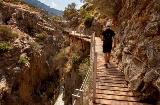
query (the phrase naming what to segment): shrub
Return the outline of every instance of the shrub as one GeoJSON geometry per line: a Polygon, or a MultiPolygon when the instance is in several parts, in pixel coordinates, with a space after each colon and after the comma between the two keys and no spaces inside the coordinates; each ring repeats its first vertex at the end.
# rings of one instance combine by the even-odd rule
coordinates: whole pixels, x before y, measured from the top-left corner
{"type": "Polygon", "coordinates": [[[80,12],[81,17],[84,18],[86,16],[87,12],[85,9],[81,9],[80,12]]]}
{"type": "Polygon", "coordinates": [[[89,69],[90,65],[90,61],[89,58],[85,58],[79,66],[79,75],[81,76],[82,80],[85,78],[86,73],[89,69]]]}
{"type": "Polygon", "coordinates": [[[5,26],[0,26],[0,34],[4,40],[10,40],[8,39],[18,38],[18,34],[14,33],[11,32],[11,29],[5,26]]]}
{"type": "Polygon", "coordinates": [[[95,12],[92,10],[90,10],[90,12],[89,10],[87,14],[90,16],[95,12]]]}
{"type": "Polygon", "coordinates": [[[33,51],[37,52],[41,50],[41,46],[36,42],[32,42],[28,43],[30,44],[33,50],[33,51]]]}
{"type": "Polygon", "coordinates": [[[80,55],[77,53],[72,53],[70,59],[71,63],[70,61],[71,65],[71,67],[74,68],[78,65],[79,65],[80,61],[80,55]]]}
{"type": "Polygon", "coordinates": [[[88,28],[90,28],[92,26],[92,22],[94,18],[95,17],[93,17],[89,15],[87,16],[86,17],[84,23],[84,25],[88,28]]]}
{"type": "Polygon", "coordinates": [[[9,50],[9,43],[0,43],[0,52],[4,52],[9,50]]]}
{"type": "Polygon", "coordinates": [[[18,63],[20,64],[24,64],[28,63],[28,60],[24,57],[22,55],[19,59],[18,63]]]}
{"type": "Polygon", "coordinates": [[[36,35],[36,40],[39,41],[43,41],[47,38],[47,34],[44,30],[42,33],[36,35]]]}
{"type": "Polygon", "coordinates": [[[57,69],[57,70],[61,68],[65,68],[63,67],[65,66],[68,59],[68,57],[66,51],[65,50],[67,49],[62,49],[59,53],[55,55],[52,61],[55,69],[57,69]]]}

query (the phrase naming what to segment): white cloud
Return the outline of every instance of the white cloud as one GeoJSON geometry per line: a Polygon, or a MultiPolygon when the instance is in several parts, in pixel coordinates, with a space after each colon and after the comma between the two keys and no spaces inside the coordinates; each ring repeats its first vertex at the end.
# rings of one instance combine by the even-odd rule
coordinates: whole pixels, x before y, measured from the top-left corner
{"type": "Polygon", "coordinates": [[[52,1],[50,5],[51,8],[53,8],[57,7],[57,4],[52,1]]]}

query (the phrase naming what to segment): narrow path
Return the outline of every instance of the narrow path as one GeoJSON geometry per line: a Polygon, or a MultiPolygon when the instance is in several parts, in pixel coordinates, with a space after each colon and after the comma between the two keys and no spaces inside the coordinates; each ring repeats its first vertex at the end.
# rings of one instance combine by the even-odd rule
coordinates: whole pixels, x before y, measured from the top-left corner
{"type": "Polygon", "coordinates": [[[140,103],[137,98],[133,96],[132,92],[129,90],[127,86],[124,78],[124,74],[118,71],[115,66],[114,66],[112,62],[111,63],[107,69],[103,66],[104,64],[104,62],[102,50],[102,40],[101,42],[100,38],[97,37],[95,38],[96,42],[96,52],[98,53],[97,62],[97,70],[96,87],[96,97],[95,104],[93,105],[152,105],[150,104],[144,103],[140,103]]]}
{"type": "MultiPolygon", "coordinates": [[[[140,103],[137,97],[133,96],[132,92],[128,89],[128,85],[127,87],[124,76],[125,75],[121,72],[119,72],[113,62],[110,63],[109,68],[106,69],[104,66],[104,61],[102,49],[102,42],[99,37],[95,37],[96,43],[96,52],[98,53],[97,62],[97,70],[96,87],[96,99],[94,105],[151,105],[153,104],[144,103],[140,103]]],[[[71,34],[74,34],[76,36],[80,36],[80,34],[78,34],[73,31],[72,32],[71,34]]],[[[82,34],[81,36],[83,36],[82,34]]]]}

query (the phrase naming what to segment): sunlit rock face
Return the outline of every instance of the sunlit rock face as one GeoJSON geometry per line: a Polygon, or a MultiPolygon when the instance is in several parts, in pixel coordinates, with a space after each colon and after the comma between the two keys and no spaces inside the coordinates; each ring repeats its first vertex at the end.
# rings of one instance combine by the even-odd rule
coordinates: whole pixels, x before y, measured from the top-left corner
{"type": "MultiPolygon", "coordinates": [[[[4,27],[5,26],[9,28],[18,37],[10,38],[12,36],[6,38],[8,34],[3,36],[1,31],[0,38],[0,43],[9,43],[9,47],[8,50],[3,51],[1,48],[0,53],[0,102],[5,105],[20,105],[24,104],[27,105],[41,105],[45,104],[48,105],[53,104],[56,99],[58,95],[59,86],[60,80],[60,72],[53,66],[54,64],[53,59],[56,54],[60,50],[62,41],[63,40],[62,33],[58,28],[56,30],[51,26],[52,24],[45,20],[43,18],[39,13],[28,10],[20,7],[16,5],[8,4],[0,4],[0,24],[2,24],[0,27],[4,27]],[[44,39],[41,39],[36,36],[40,31],[46,31],[44,39]]],[[[55,23],[57,26],[59,24],[55,23]]],[[[5,31],[5,29],[2,30],[5,31]]]]}
{"type": "Polygon", "coordinates": [[[140,97],[141,101],[146,99],[151,100],[158,100],[160,95],[160,41],[160,9],[159,4],[160,6],[160,1],[158,0],[151,0],[153,1],[147,0],[131,0],[133,1],[128,0],[124,0],[122,4],[122,8],[119,13],[116,22],[116,33],[118,38],[117,39],[117,47],[114,53],[114,56],[120,70],[124,72],[126,80],[128,83],[129,88],[132,90],[135,95],[140,97]]]}
{"type": "Polygon", "coordinates": [[[34,10],[29,10],[25,8],[20,8],[19,6],[15,5],[3,5],[0,7],[1,9],[1,13],[0,18],[2,18],[3,24],[10,25],[15,25],[25,32],[29,34],[33,34],[33,33],[41,30],[46,31],[50,34],[53,34],[55,30],[53,28],[47,21],[43,19],[44,17],[43,18],[39,12],[32,11],[34,10]]]}

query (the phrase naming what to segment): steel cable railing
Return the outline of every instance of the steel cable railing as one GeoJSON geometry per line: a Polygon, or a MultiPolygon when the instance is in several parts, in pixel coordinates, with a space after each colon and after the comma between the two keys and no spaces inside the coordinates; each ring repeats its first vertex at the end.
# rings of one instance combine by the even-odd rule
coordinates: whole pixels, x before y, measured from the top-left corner
{"type": "Polygon", "coordinates": [[[96,77],[97,63],[97,53],[95,51],[95,33],[93,33],[93,35],[91,37],[90,52],[90,67],[86,74],[85,78],[80,88],[81,89],[76,89],[76,93],[74,94],[72,94],[72,105],[83,105],[83,98],[84,88],[87,82],[92,75],[93,75],[93,101],[95,100],[96,82],[96,77]]]}

